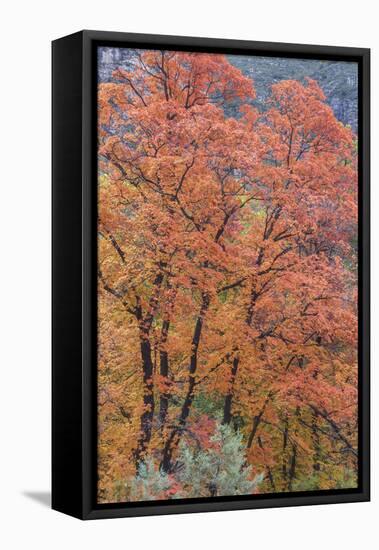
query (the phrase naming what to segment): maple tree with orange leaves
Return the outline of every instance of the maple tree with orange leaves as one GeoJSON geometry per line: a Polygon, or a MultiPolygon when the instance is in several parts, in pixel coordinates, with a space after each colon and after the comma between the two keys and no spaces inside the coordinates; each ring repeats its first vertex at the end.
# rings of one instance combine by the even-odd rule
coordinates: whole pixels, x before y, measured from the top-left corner
{"type": "Polygon", "coordinates": [[[254,84],[220,54],[135,50],[132,70],[116,69],[110,82],[99,83],[98,100],[98,337],[98,404],[99,426],[98,446],[99,502],[193,497],[194,477],[199,476],[197,491],[203,496],[331,489],[357,486],[357,195],[356,135],[336,119],[316,81],[282,81],[273,85],[264,110],[254,107],[254,84]],[[238,117],[227,116],[229,104],[238,105],[238,117]]]}

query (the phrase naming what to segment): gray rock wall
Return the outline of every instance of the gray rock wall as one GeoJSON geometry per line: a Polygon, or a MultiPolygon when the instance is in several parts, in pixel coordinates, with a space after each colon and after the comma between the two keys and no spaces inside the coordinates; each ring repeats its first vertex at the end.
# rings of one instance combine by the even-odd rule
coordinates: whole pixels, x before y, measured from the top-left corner
{"type": "MultiPolygon", "coordinates": [[[[351,62],[327,61],[316,60],[253,56],[228,56],[229,61],[245,74],[254,80],[257,96],[254,102],[260,109],[264,109],[264,103],[270,93],[271,84],[287,79],[295,79],[303,82],[306,77],[316,80],[324,92],[328,103],[333,109],[336,116],[342,123],[350,125],[356,133],[358,125],[358,68],[357,63],[351,62]]],[[[111,81],[112,73],[118,67],[128,68],[132,67],[133,51],[127,48],[101,47],[98,51],[98,76],[100,81],[111,81]]],[[[228,115],[236,116],[238,112],[237,105],[228,107],[228,115]]]]}

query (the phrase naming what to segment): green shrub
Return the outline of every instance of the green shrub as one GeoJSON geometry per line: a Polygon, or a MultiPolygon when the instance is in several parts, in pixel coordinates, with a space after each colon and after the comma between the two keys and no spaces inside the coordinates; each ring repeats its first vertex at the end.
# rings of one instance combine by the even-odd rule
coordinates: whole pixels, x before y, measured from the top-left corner
{"type": "Polygon", "coordinates": [[[176,476],[183,489],[186,498],[199,497],[239,495],[252,494],[263,480],[263,473],[253,477],[252,468],[246,464],[245,451],[242,436],[239,432],[235,432],[228,426],[218,426],[211,439],[209,448],[201,449],[191,446],[185,441],[181,442],[179,461],[181,465],[176,476]]]}
{"type": "Polygon", "coordinates": [[[173,484],[173,479],[165,473],[160,471],[151,458],[140,464],[138,473],[135,477],[129,478],[125,484],[126,493],[128,501],[144,501],[164,499],[167,498],[166,492],[170,490],[173,484]]]}

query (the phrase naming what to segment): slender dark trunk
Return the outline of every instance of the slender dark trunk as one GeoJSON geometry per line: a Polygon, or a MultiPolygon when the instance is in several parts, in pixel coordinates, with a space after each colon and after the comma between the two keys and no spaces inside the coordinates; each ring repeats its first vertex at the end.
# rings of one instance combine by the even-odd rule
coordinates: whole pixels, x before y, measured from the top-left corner
{"type": "Polygon", "coordinates": [[[308,405],[314,413],[324,419],[333,429],[336,435],[345,445],[349,452],[353,454],[356,459],[358,455],[356,450],[348,440],[343,434],[340,427],[336,423],[330,416],[327,412],[322,410],[318,408],[313,405],[310,404],[308,405]]]}
{"type": "Polygon", "coordinates": [[[153,417],[155,404],[154,403],[153,383],[152,379],[153,371],[153,364],[151,356],[151,346],[148,335],[144,329],[145,328],[140,328],[140,348],[142,361],[143,377],[143,402],[144,410],[141,416],[140,423],[140,435],[135,453],[135,459],[137,470],[141,461],[143,460],[146,450],[151,438],[153,417]]]}
{"type": "Polygon", "coordinates": [[[209,307],[210,301],[209,294],[203,291],[202,296],[202,301],[200,311],[196,321],[191,348],[191,353],[188,376],[188,386],[177,425],[175,426],[167,440],[163,452],[163,456],[160,468],[165,472],[170,472],[172,469],[172,458],[174,450],[178,447],[182,435],[190,412],[194,397],[195,383],[195,375],[197,370],[198,358],[198,352],[203,325],[205,315],[209,307]]]}
{"type": "Polygon", "coordinates": [[[267,468],[267,473],[270,483],[271,486],[274,491],[276,491],[276,487],[274,479],[271,468],[268,465],[267,468]]]}
{"type": "Polygon", "coordinates": [[[168,403],[170,395],[167,388],[169,369],[169,363],[167,349],[166,351],[165,347],[167,340],[170,323],[170,319],[165,319],[163,322],[161,336],[161,348],[159,353],[160,357],[160,375],[164,381],[166,385],[164,390],[160,397],[159,410],[159,423],[161,427],[165,424],[166,419],[168,411],[168,403]]]}
{"type": "Polygon", "coordinates": [[[152,358],[152,352],[150,340],[150,332],[158,304],[158,300],[161,286],[164,278],[164,269],[166,266],[166,262],[160,262],[160,269],[156,275],[153,284],[153,289],[145,316],[143,316],[140,299],[138,299],[136,310],[136,315],[139,324],[140,346],[143,376],[142,378],[143,386],[143,412],[140,419],[140,433],[136,449],[134,453],[136,467],[138,472],[139,465],[144,459],[148,445],[151,439],[155,404],[154,396],[153,375],[154,364],[152,358]]]}
{"type": "Polygon", "coordinates": [[[250,298],[250,303],[247,312],[246,320],[246,324],[250,327],[252,323],[253,318],[254,310],[258,296],[258,293],[256,292],[255,285],[252,285],[252,288],[250,298]]]}
{"type": "Polygon", "coordinates": [[[313,470],[315,474],[318,474],[321,468],[320,462],[321,456],[320,435],[318,429],[318,424],[317,415],[312,411],[312,422],[311,426],[312,434],[312,440],[314,449],[313,460],[313,470]]]}
{"type": "Polygon", "coordinates": [[[273,392],[270,392],[267,396],[263,405],[261,409],[258,414],[254,416],[253,420],[252,429],[249,436],[247,446],[248,449],[250,449],[252,445],[259,426],[261,422],[264,413],[267,405],[272,397],[273,397],[273,392]]]}
{"type": "MultiPolygon", "coordinates": [[[[270,482],[271,486],[274,491],[276,491],[276,488],[274,479],[271,468],[267,465],[266,468],[267,476],[270,482]]],[[[260,436],[257,437],[259,447],[264,451],[264,449],[262,441],[260,436]]]]}
{"type": "Polygon", "coordinates": [[[292,444],[292,450],[289,468],[288,481],[288,491],[292,491],[293,486],[293,482],[295,478],[296,468],[297,453],[297,449],[295,444],[292,444]]]}
{"type": "MultiPolygon", "coordinates": [[[[240,357],[238,352],[238,348],[234,348],[235,355],[232,363],[230,383],[228,391],[225,397],[223,417],[222,424],[230,424],[233,415],[231,414],[234,395],[234,390],[235,382],[237,377],[240,360],[240,357]]],[[[245,322],[248,327],[251,327],[255,305],[259,295],[256,290],[256,286],[253,280],[251,288],[250,301],[246,315],[245,322]]],[[[257,266],[261,264],[263,259],[263,253],[260,251],[257,262],[257,266]]]]}
{"type": "Polygon", "coordinates": [[[222,424],[226,425],[230,424],[232,416],[231,414],[232,404],[234,389],[234,385],[238,369],[240,358],[239,360],[239,356],[235,356],[233,359],[231,371],[231,376],[229,384],[229,389],[226,395],[224,405],[223,419],[222,424]]]}
{"type": "Polygon", "coordinates": [[[247,448],[250,449],[252,445],[257,431],[262,418],[263,412],[263,408],[259,413],[258,415],[254,416],[252,428],[248,439],[247,448]]]}
{"type": "Polygon", "coordinates": [[[286,484],[287,480],[287,455],[288,433],[289,428],[288,425],[288,419],[286,418],[284,422],[283,436],[282,457],[282,474],[284,483],[286,484]]]}
{"type": "MultiPolygon", "coordinates": [[[[293,482],[295,478],[296,474],[297,458],[297,447],[296,443],[292,439],[291,444],[291,453],[289,461],[287,479],[288,480],[287,485],[289,491],[292,491],[293,486],[293,482]]],[[[297,420],[291,427],[295,437],[297,434],[297,420]]],[[[296,419],[300,419],[300,407],[296,407],[295,415],[296,419]]]]}

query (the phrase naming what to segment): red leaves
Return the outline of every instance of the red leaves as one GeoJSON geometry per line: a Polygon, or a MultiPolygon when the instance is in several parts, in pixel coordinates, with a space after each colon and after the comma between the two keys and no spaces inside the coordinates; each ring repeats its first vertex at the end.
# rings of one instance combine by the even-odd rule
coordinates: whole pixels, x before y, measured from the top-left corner
{"type": "MultiPolygon", "coordinates": [[[[282,81],[274,85],[264,113],[247,104],[254,98],[253,84],[222,56],[179,52],[137,51],[132,71],[115,70],[112,83],[99,85],[99,261],[102,277],[99,283],[99,394],[106,397],[99,405],[102,482],[112,494],[110,476],[130,475],[138,440],[145,435],[143,453],[158,463],[170,435],[186,434],[204,450],[211,448],[216,424],[221,419],[225,400],[229,395],[232,421],[239,425],[245,441],[253,441],[247,458],[258,472],[266,471],[269,481],[261,491],[288,490],[288,465],[295,452],[299,471],[307,479],[321,453],[325,469],[334,467],[335,455],[341,452],[341,468],[355,468],[357,385],[357,339],[356,252],[353,245],[357,229],[357,163],[353,133],[337,121],[316,82],[282,81]],[[241,119],[225,118],[222,104],[239,98],[241,119]],[[231,378],[231,361],[238,355],[239,361],[235,376],[231,378]],[[178,421],[185,399],[189,403],[184,420],[178,421]],[[194,335],[200,318],[202,327],[195,342],[194,335]],[[209,300],[199,316],[204,295],[209,300]]],[[[161,498],[171,498],[184,488],[174,482],[161,498]]],[[[327,483],[320,476],[319,485],[327,483]]]]}

